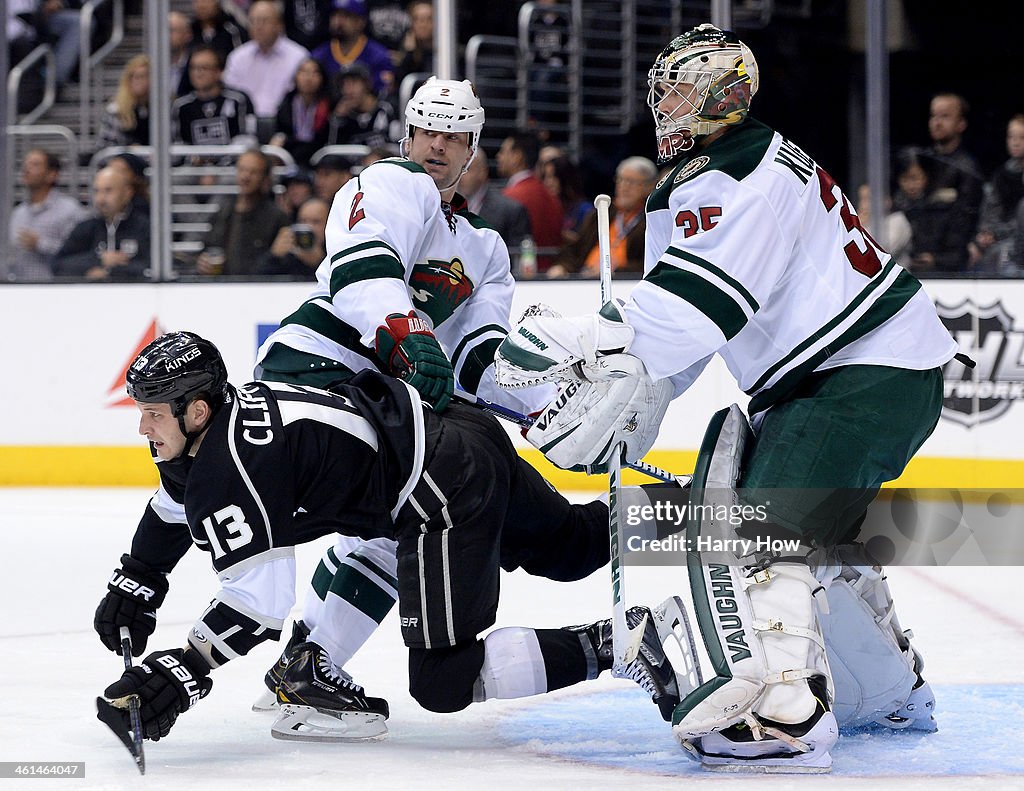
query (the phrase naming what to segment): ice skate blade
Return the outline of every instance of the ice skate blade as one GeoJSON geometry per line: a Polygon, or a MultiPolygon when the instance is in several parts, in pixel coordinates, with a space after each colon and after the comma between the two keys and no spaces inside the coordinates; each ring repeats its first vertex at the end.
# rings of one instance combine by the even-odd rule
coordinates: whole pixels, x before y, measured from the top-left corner
{"type": "Polygon", "coordinates": [[[824,761],[820,755],[817,760],[814,764],[801,764],[796,762],[800,759],[774,759],[770,762],[760,761],[741,761],[735,758],[727,758],[710,760],[706,758],[702,760],[701,765],[703,770],[721,773],[754,774],[823,774],[830,773],[832,768],[831,756],[826,752],[824,761]]]}
{"type": "Polygon", "coordinates": [[[252,705],[251,710],[254,712],[264,713],[265,712],[277,712],[279,708],[276,695],[276,692],[272,692],[268,689],[264,689],[262,693],[252,705]]]}
{"type": "Polygon", "coordinates": [[[381,714],[358,712],[329,712],[311,707],[286,704],[280,707],[280,713],[271,728],[271,733],[274,738],[285,740],[319,742],[329,743],[379,740],[387,737],[388,731],[385,719],[381,714]]]}
{"type": "Polygon", "coordinates": [[[679,739],[681,746],[696,759],[700,761],[703,769],[718,772],[770,774],[823,774],[831,771],[832,761],[830,750],[838,738],[838,727],[832,712],[825,712],[814,726],[799,738],[811,748],[808,752],[789,752],[785,745],[777,739],[769,738],[757,741],[734,742],[727,738],[720,732],[714,732],[693,740],[679,739]]]}

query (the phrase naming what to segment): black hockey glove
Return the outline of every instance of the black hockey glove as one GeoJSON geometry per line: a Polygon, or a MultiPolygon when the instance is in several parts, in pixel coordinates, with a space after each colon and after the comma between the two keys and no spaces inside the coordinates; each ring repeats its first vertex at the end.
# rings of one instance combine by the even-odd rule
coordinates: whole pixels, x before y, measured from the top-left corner
{"type": "Polygon", "coordinates": [[[387,316],[384,324],[378,327],[376,333],[376,350],[379,357],[384,361],[389,372],[405,381],[419,392],[423,399],[431,405],[434,412],[440,413],[446,408],[454,391],[454,376],[451,364],[435,337],[423,320],[410,311],[408,315],[396,313],[387,316]]]}
{"type": "Polygon", "coordinates": [[[152,652],[139,665],[125,671],[119,680],[106,688],[103,695],[114,707],[123,708],[126,724],[129,718],[128,698],[133,695],[138,696],[143,736],[154,741],[168,735],[178,716],[191,707],[211,691],[213,683],[209,676],[210,668],[202,657],[193,650],[179,649],[152,652]]]}
{"type": "Polygon", "coordinates": [[[148,638],[154,632],[156,624],[156,611],[163,602],[168,589],[168,582],[165,576],[125,553],[121,558],[122,566],[113,572],[108,583],[108,593],[101,601],[95,613],[94,627],[104,645],[111,651],[119,652],[121,641],[119,631],[122,625],[130,630],[133,656],[139,656],[144,653],[148,638]]]}

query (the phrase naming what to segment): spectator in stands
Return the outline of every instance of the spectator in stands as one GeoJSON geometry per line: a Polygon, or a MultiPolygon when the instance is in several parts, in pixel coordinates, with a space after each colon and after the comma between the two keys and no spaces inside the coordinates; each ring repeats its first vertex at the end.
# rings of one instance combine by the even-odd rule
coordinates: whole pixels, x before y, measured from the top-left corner
{"type": "Polygon", "coordinates": [[[204,249],[197,259],[196,271],[203,275],[245,275],[255,273],[259,262],[268,250],[280,229],[289,224],[289,218],[275,203],[272,197],[272,179],[270,159],[257,149],[250,149],[239,156],[236,166],[237,195],[223,201],[213,220],[211,228],[204,241],[204,249]],[[223,252],[223,263],[218,262],[209,251],[215,248],[223,252]]]}
{"type": "Polygon", "coordinates": [[[11,281],[43,281],[52,279],[51,259],[77,224],[88,216],[88,211],[76,200],[56,188],[60,170],[60,161],[56,156],[41,149],[32,149],[24,156],[20,174],[21,182],[28,194],[28,200],[13,209],[10,219],[10,251],[3,259],[4,279],[11,281]]]}
{"type": "Polygon", "coordinates": [[[316,270],[326,256],[325,234],[330,204],[320,198],[311,197],[299,207],[296,224],[280,229],[267,255],[262,259],[257,274],[270,275],[286,275],[298,280],[312,280],[316,278],[316,270]]]}
{"type": "Polygon", "coordinates": [[[487,153],[480,147],[466,172],[459,181],[458,191],[466,198],[469,210],[481,217],[498,232],[512,253],[516,253],[523,239],[530,234],[529,217],[523,205],[501,194],[500,190],[489,183],[489,168],[487,153]]]}
{"type": "Polygon", "coordinates": [[[75,226],[52,260],[54,275],[83,277],[91,281],[115,281],[140,280],[146,277],[150,261],[150,223],[147,216],[134,210],[131,203],[134,193],[131,181],[121,169],[106,167],[97,172],[93,185],[93,207],[97,216],[83,220],[75,226]]]}
{"type": "Polygon", "coordinates": [[[12,67],[39,44],[48,44],[53,48],[55,59],[54,81],[58,90],[73,78],[79,63],[81,38],[80,29],[80,9],[61,0],[7,0],[7,33],[12,67]]]}
{"type": "Polygon", "coordinates": [[[133,193],[131,201],[133,211],[139,212],[148,218],[150,214],[150,205],[149,182],[145,172],[147,165],[146,161],[140,157],[130,152],[122,152],[116,154],[104,163],[104,167],[109,167],[120,170],[129,181],[133,193]]]}
{"type": "Polygon", "coordinates": [[[1024,114],[1016,114],[1008,122],[1006,132],[1006,146],[1009,157],[987,182],[985,186],[977,233],[969,247],[971,267],[976,271],[1001,274],[1017,274],[1021,269],[1021,250],[1016,249],[1016,235],[1019,218],[1024,209],[1024,114]]]}
{"type": "Polygon", "coordinates": [[[252,100],[258,117],[275,119],[278,108],[287,93],[292,89],[294,76],[299,66],[309,55],[308,50],[284,36],[283,5],[279,0],[256,0],[249,9],[249,22],[252,39],[231,52],[227,59],[223,80],[227,86],[243,90],[252,100]]]}
{"type": "Polygon", "coordinates": [[[560,0],[536,0],[534,15],[530,28],[528,55],[530,64],[528,76],[530,117],[543,125],[555,123],[562,124],[567,122],[569,102],[567,75],[570,36],[568,16],[554,8],[560,0]]]}
{"type": "Polygon", "coordinates": [[[313,180],[311,174],[306,170],[295,166],[279,178],[279,182],[283,188],[277,195],[276,200],[278,207],[283,210],[291,222],[296,222],[299,207],[313,196],[313,180]]]}
{"type": "Polygon", "coordinates": [[[343,68],[358,63],[365,67],[371,78],[374,91],[379,95],[387,95],[392,89],[394,79],[393,64],[390,54],[386,47],[366,35],[367,11],[365,0],[334,0],[330,20],[330,40],[313,51],[312,57],[322,64],[329,79],[343,68]]]}
{"type": "Polygon", "coordinates": [[[413,0],[408,7],[410,26],[403,39],[395,72],[395,91],[399,90],[405,77],[411,74],[432,74],[434,70],[433,44],[434,38],[434,12],[431,0],[413,0]]]}
{"type": "Polygon", "coordinates": [[[548,250],[538,256],[538,271],[546,271],[553,259],[553,251],[561,247],[562,237],[563,214],[561,204],[544,186],[535,173],[540,148],[537,136],[531,131],[518,131],[507,137],[503,142],[497,155],[498,173],[507,179],[507,184],[503,192],[508,197],[522,204],[529,214],[533,241],[541,251],[548,250]]]}
{"type": "Polygon", "coordinates": [[[407,6],[408,0],[366,0],[368,22],[367,31],[370,37],[382,44],[389,52],[393,62],[397,62],[403,41],[411,26],[410,14],[407,6]]]}
{"type": "MultiPolygon", "coordinates": [[[[614,196],[609,212],[610,222],[609,235],[612,270],[616,272],[642,272],[644,267],[644,248],[646,225],[644,210],[647,198],[653,190],[659,174],[654,163],[644,157],[634,156],[623,160],[616,169],[614,196]]],[[[567,273],[577,273],[595,277],[599,276],[600,256],[598,237],[597,215],[595,211],[584,222],[578,239],[560,252],[549,273],[549,277],[562,276],[567,273]]]]}
{"type": "Polygon", "coordinates": [[[149,115],[150,61],[147,55],[137,55],[128,60],[121,73],[118,88],[112,102],[106,107],[98,137],[98,149],[115,146],[149,145],[149,115]]]}
{"type": "Polygon", "coordinates": [[[256,143],[256,119],[251,99],[241,90],[223,86],[223,61],[220,52],[212,45],[200,44],[193,49],[189,62],[189,72],[193,90],[175,101],[171,110],[171,133],[174,141],[188,145],[224,145],[235,143],[250,145],[256,143]]]}
{"type": "Polygon", "coordinates": [[[220,0],[192,0],[192,10],[193,18],[191,23],[192,39],[197,44],[203,43],[215,47],[221,54],[223,59],[249,39],[248,33],[221,7],[220,0]]]}
{"type": "Polygon", "coordinates": [[[900,262],[904,267],[916,273],[929,272],[935,269],[936,251],[946,245],[946,234],[953,230],[947,223],[949,212],[949,201],[931,190],[928,166],[934,162],[928,154],[912,147],[898,153],[896,160],[897,189],[892,200],[894,212],[903,213],[912,229],[910,241],[900,262]]]}
{"type": "Polygon", "coordinates": [[[295,88],[286,95],[278,110],[276,121],[276,131],[270,140],[271,144],[286,149],[300,167],[308,167],[311,155],[327,143],[331,108],[327,95],[326,78],[321,65],[311,58],[306,58],[295,73],[295,88]]]}
{"type": "MultiPolygon", "coordinates": [[[[899,262],[908,262],[912,255],[911,245],[913,234],[913,230],[905,214],[901,211],[892,211],[892,198],[888,202],[888,209],[882,220],[881,232],[878,238],[887,251],[899,262]]],[[[872,210],[870,188],[868,184],[862,184],[858,189],[856,209],[863,227],[870,228],[872,221],[872,210]]]]}
{"type": "Polygon", "coordinates": [[[321,157],[315,165],[314,186],[314,195],[332,204],[336,192],[349,181],[352,176],[351,172],[352,164],[346,157],[336,154],[328,154],[321,157]]]}
{"type": "Polygon", "coordinates": [[[188,69],[189,57],[193,41],[192,30],[188,17],[178,11],[171,11],[168,15],[168,25],[170,41],[170,67],[169,84],[171,88],[171,98],[175,99],[188,93],[193,89],[189,77],[188,69]]]}
{"type": "Polygon", "coordinates": [[[35,22],[38,0],[6,0],[6,34],[9,50],[10,67],[16,65],[35,48],[37,44],[39,34],[35,22]]]}
{"type": "Polygon", "coordinates": [[[389,102],[380,99],[374,90],[372,81],[368,71],[362,64],[355,63],[336,73],[339,98],[330,117],[328,136],[328,145],[364,145],[370,148],[384,146],[401,136],[394,108],[389,102]]]}
{"type": "Polygon", "coordinates": [[[305,0],[301,2],[285,2],[284,20],[285,32],[288,38],[311,51],[326,41],[329,37],[329,17],[331,12],[332,0],[305,0]]]}
{"type": "Polygon", "coordinates": [[[934,96],[930,104],[929,129],[932,145],[927,154],[929,160],[923,163],[928,173],[931,203],[945,205],[945,225],[942,241],[926,249],[921,247],[922,239],[915,239],[916,260],[915,265],[921,271],[959,272],[967,269],[968,253],[967,247],[975,232],[982,195],[983,181],[976,159],[963,148],[962,139],[968,124],[968,106],[966,100],[956,94],[944,93],[934,96]]]}
{"type": "Polygon", "coordinates": [[[585,195],[580,170],[568,157],[560,156],[548,160],[540,165],[541,180],[548,191],[558,199],[563,209],[562,245],[570,244],[579,238],[579,231],[588,215],[594,210],[594,205],[585,195]]]}

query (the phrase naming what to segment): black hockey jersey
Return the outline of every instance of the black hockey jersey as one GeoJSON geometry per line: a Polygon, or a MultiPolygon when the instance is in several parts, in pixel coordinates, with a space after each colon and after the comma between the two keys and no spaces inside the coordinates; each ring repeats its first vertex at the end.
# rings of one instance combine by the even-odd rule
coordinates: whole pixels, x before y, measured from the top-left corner
{"type": "Polygon", "coordinates": [[[369,371],[361,373],[337,394],[306,387],[270,382],[254,382],[235,390],[233,401],[218,411],[193,458],[160,463],[161,485],[148,506],[133,541],[132,555],[162,570],[169,570],[187,550],[189,540],[209,554],[223,586],[190,635],[189,642],[215,667],[268,639],[277,639],[295,600],[294,546],[336,531],[367,538],[394,537],[393,519],[419,479],[423,467],[425,438],[423,410],[417,393],[401,381],[369,371]]]}
{"type": "Polygon", "coordinates": [[[200,98],[194,91],[179,98],[172,104],[171,132],[175,141],[190,145],[227,145],[240,136],[256,137],[256,118],[251,99],[242,91],[230,88],[223,88],[219,96],[207,99],[200,98]]]}

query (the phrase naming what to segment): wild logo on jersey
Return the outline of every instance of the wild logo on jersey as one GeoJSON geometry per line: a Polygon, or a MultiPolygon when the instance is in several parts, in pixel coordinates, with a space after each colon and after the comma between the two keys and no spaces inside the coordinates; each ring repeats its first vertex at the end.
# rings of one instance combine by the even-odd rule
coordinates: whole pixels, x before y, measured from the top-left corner
{"type": "Polygon", "coordinates": [[[428,315],[436,327],[449,318],[459,306],[469,299],[474,290],[474,284],[467,275],[462,261],[456,257],[449,262],[431,258],[425,263],[415,264],[409,282],[410,293],[417,309],[428,315]]]}
{"type": "Polygon", "coordinates": [[[1014,327],[1014,319],[999,300],[987,306],[976,305],[968,298],[951,307],[936,301],[936,308],[943,323],[960,344],[960,348],[977,362],[976,368],[970,369],[953,360],[945,366],[945,387],[942,416],[967,427],[998,418],[1008,410],[1014,401],[1024,399],[1024,365],[1021,361],[1024,354],[1024,331],[1014,327]]]}

